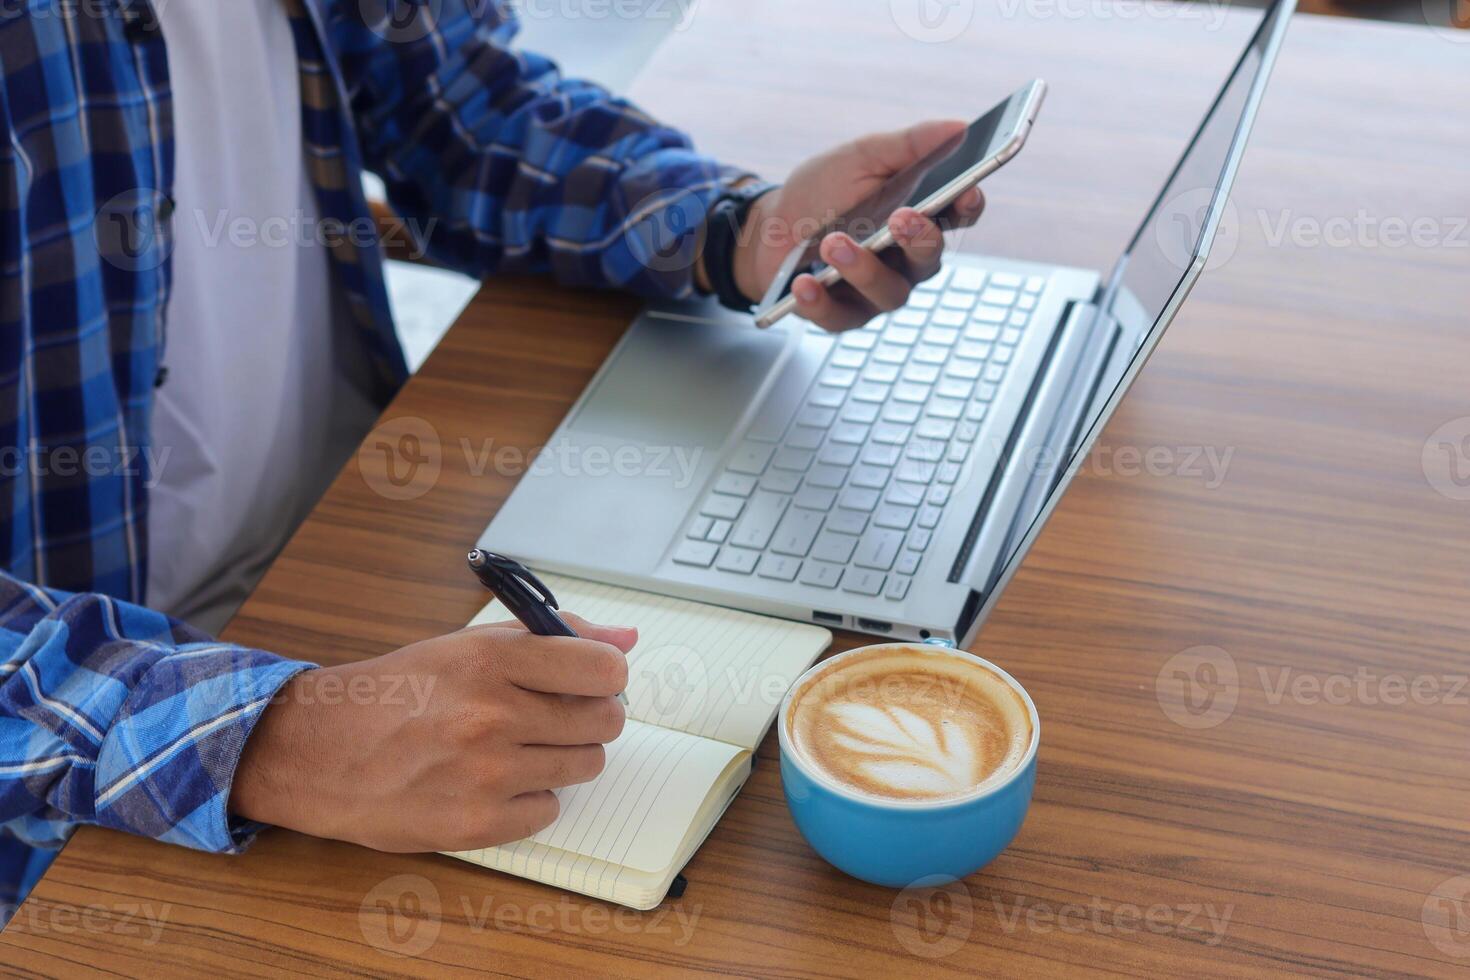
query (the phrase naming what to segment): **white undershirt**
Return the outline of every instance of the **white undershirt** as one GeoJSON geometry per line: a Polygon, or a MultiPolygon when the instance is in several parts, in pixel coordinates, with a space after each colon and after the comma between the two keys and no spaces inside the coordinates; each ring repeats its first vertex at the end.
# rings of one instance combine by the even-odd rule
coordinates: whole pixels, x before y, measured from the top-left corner
{"type": "Polygon", "coordinates": [[[151,433],[162,476],[150,495],[148,604],[212,632],[222,627],[373,422],[374,410],[354,380],[365,377],[365,354],[347,333],[334,290],[327,249],[316,241],[317,206],[305,171],[297,56],[281,0],[171,0],[156,6],[165,38],[173,92],[176,150],[173,289],[168,306],[165,358],[169,378],[157,394],[151,433]]]}

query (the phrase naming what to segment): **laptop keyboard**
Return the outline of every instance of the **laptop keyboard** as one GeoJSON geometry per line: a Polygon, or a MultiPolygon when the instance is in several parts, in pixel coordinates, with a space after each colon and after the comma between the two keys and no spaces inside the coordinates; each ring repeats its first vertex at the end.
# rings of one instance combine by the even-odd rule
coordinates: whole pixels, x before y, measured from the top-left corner
{"type": "Polygon", "coordinates": [[[949,267],[916,289],[906,307],[862,329],[843,333],[778,441],[745,440],[734,452],[675,547],[672,559],[683,565],[894,600],[905,599],[986,415],[1046,284],[1045,277],[986,271],[971,267],[949,267]]]}

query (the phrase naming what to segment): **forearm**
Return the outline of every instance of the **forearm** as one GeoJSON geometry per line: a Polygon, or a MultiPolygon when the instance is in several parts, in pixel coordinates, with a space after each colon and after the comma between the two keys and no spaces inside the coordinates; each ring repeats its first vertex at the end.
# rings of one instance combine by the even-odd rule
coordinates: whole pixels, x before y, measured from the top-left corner
{"type": "Polygon", "coordinates": [[[260,651],[215,642],[160,614],[101,596],[52,593],[0,574],[0,825],[26,839],[46,844],[76,823],[93,823],[204,849],[233,852],[243,846],[257,828],[231,819],[226,807],[239,756],[254,725],[284,682],[310,666],[260,651]]]}
{"type": "Polygon", "coordinates": [[[687,137],[593,84],[562,79],[551,61],[509,48],[515,22],[496,4],[466,5],[465,0],[449,0],[421,41],[389,43],[368,29],[337,31],[367,165],[384,177],[394,209],[427,234],[427,253],[437,261],[478,276],[507,271],[549,271],[566,284],[617,287],[646,295],[679,297],[693,293],[701,227],[710,206],[726,187],[750,176],[694,152],[687,137]]]}

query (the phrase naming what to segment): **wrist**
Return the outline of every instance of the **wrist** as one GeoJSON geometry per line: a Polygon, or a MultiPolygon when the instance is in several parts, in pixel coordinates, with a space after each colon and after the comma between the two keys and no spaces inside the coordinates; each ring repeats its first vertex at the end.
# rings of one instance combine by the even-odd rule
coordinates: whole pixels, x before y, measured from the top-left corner
{"type": "Polygon", "coordinates": [[[695,284],[703,291],[714,296],[727,308],[747,313],[763,292],[759,279],[758,248],[752,246],[752,229],[758,228],[768,202],[773,186],[748,177],[732,182],[714,202],[706,216],[700,258],[694,269],[695,284]]]}
{"type": "Polygon", "coordinates": [[[235,771],[228,803],[228,811],[234,817],[259,823],[302,829],[301,804],[310,792],[300,774],[310,766],[301,756],[309,752],[310,704],[314,701],[310,693],[325,670],[310,670],[297,675],[285,683],[261,714],[247,739],[235,771]]]}
{"type": "Polygon", "coordinates": [[[779,188],[770,188],[753,203],[745,221],[739,232],[733,255],[732,268],[735,283],[740,292],[753,304],[759,303],[765,291],[765,285],[761,280],[758,265],[761,242],[761,229],[773,196],[779,188]]]}

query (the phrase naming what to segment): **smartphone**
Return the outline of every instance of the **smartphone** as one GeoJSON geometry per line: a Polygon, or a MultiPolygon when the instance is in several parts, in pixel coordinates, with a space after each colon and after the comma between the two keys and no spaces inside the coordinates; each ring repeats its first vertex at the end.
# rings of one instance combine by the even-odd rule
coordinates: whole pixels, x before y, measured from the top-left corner
{"type": "Polygon", "coordinates": [[[837,269],[819,260],[819,246],[825,236],[835,231],[845,231],[871,252],[879,252],[895,244],[886,222],[899,207],[909,206],[932,218],[954,203],[959,197],[1014,157],[1024,144],[1044,98],[1047,84],[1038,78],[974,121],[968,128],[924,158],[887,180],[880,189],[791,251],[756,310],[756,325],[768,327],[795,310],[796,302],[790,288],[798,276],[809,271],[826,287],[841,281],[837,269]]]}

